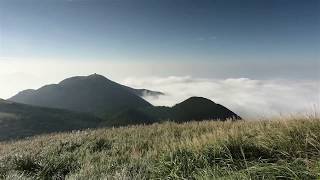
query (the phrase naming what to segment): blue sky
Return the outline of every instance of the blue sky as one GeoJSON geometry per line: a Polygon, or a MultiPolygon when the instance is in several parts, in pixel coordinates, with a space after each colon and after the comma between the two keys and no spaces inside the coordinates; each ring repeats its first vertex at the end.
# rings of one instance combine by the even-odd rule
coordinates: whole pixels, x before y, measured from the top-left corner
{"type": "Polygon", "coordinates": [[[320,2],[316,0],[305,1],[301,0],[166,0],[1,0],[0,8],[1,42],[0,57],[51,58],[69,60],[81,60],[88,61],[92,60],[161,61],[175,61],[179,62],[190,61],[226,61],[231,63],[235,61],[250,62],[268,61],[272,63],[283,62],[287,63],[303,61],[314,65],[319,58],[320,26],[319,20],[320,2]]]}
{"type": "MultiPolygon", "coordinates": [[[[183,76],[188,75],[201,77],[218,78],[286,79],[320,79],[319,71],[320,33],[320,1],[316,0],[178,0],[0,0],[0,60],[2,64],[0,71],[6,72],[11,68],[14,73],[31,73],[41,76],[47,75],[38,73],[36,68],[32,69],[33,63],[38,64],[44,61],[54,61],[58,64],[64,63],[73,64],[74,69],[68,69],[76,74],[81,74],[98,72],[116,78],[141,75],[169,76],[174,75],[183,76]],[[112,66],[116,63],[134,67],[137,71],[123,71],[123,67],[110,69],[106,72],[93,69],[86,71],[77,71],[79,62],[95,64],[103,62],[107,66],[112,66]],[[11,64],[18,64],[31,67],[24,72],[11,64]],[[147,70],[156,67],[160,67],[153,71],[147,70]]],[[[51,68],[44,65],[39,69],[46,69],[51,68]]],[[[65,76],[73,74],[65,72],[65,76]]]]}

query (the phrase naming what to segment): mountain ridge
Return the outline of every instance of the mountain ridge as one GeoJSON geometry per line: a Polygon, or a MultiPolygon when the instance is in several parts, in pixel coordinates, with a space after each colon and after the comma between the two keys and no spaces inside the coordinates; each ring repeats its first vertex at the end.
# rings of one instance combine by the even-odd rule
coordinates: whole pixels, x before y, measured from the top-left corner
{"type": "MultiPolygon", "coordinates": [[[[125,119],[129,124],[133,123],[128,121],[130,114],[134,115],[131,118],[141,123],[141,119],[136,119],[139,117],[145,117],[146,123],[165,119],[169,119],[180,122],[193,120],[210,119],[219,119],[223,120],[231,118],[234,119],[242,119],[239,116],[225,107],[208,99],[200,97],[191,97],[171,107],[158,107],[154,106],[139,96],[137,92],[142,93],[147,93],[151,90],[141,89],[136,89],[119,84],[99,74],[94,74],[87,76],[76,76],[64,79],[57,84],[46,85],[36,90],[24,90],[8,100],[20,103],[53,108],[67,109],[73,111],[92,113],[101,118],[105,119],[107,123],[110,121],[115,122],[117,117],[125,119]]],[[[162,95],[164,94],[160,92],[151,91],[162,95]]]]}
{"type": "Polygon", "coordinates": [[[180,123],[190,121],[213,120],[239,120],[242,118],[224,107],[224,112],[218,112],[219,118],[215,113],[215,109],[203,111],[199,110],[196,104],[192,103],[197,100],[199,104],[207,104],[209,109],[215,105],[222,106],[208,99],[200,97],[191,97],[171,107],[161,106],[154,106],[142,108],[125,108],[120,111],[116,112],[110,117],[103,119],[90,114],[82,112],[74,112],[69,110],[28,105],[0,99],[0,141],[4,140],[22,138],[40,134],[78,130],[90,128],[113,127],[133,125],[159,123],[167,121],[172,121],[180,123]],[[192,111],[188,108],[192,106],[192,111]],[[221,114],[225,114],[227,116],[221,116],[221,114]],[[193,112],[194,113],[187,113],[187,111],[193,112]],[[201,116],[197,116],[199,112],[201,116]]]}
{"type": "Polygon", "coordinates": [[[128,107],[141,107],[152,106],[151,104],[136,94],[138,90],[132,88],[128,90],[130,88],[117,83],[110,80],[101,75],[94,74],[87,76],[77,76],[66,79],[57,84],[46,85],[36,90],[25,90],[10,98],[8,100],[20,103],[55,108],[61,108],[76,111],[93,113],[99,116],[103,116],[106,113],[112,113],[120,109],[128,107]]]}
{"type": "Polygon", "coordinates": [[[191,121],[214,120],[219,120],[223,121],[228,120],[241,120],[242,118],[227,108],[219,104],[217,104],[209,99],[201,97],[197,97],[193,96],[171,107],[163,106],[157,106],[142,108],[130,109],[126,109],[116,114],[115,116],[111,117],[109,122],[113,123],[116,122],[121,125],[126,124],[135,124],[132,121],[140,122],[136,124],[149,124],[158,122],[167,121],[172,121],[181,123],[191,121]],[[141,117],[145,118],[143,122],[141,117]]]}
{"type": "MultiPolygon", "coordinates": [[[[151,90],[141,89],[136,89],[122,85],[108,79],[102,75],[95,74],[87,76],[76,76],[65,79],[57,84],[51,84],[43,86],[36,90],[29,89],[22,91],[8,100],[0,100],[0,122],[7,122],[11,128],[14,128],[14,122],[16,122],[18,127],[23,127],[18,124],[23,124],[22,120],[26,119],[24,125],[32,129],[33,126],[40,128],[39,133],[41,133],[41,124],[50,124],[55,131],[64,130],[64,127],[59,128],[59,122],[63,124],[67,124],[68,130],[90,127],[109,127],[157,123],[167,121],[172,121],[180,123],[192,121],[213,120],[239,120],[242,118],[222,105],[216,103],[209,99],[201,97],[191,97],[171,107],[161,106],[154,106],[139,96],[136,92],[147,93],[151,90]],[[81,118],[80,115],[84,115],[84,119],[81,118]],[[77,123],[83,121],[83,125],[77,123]],[[10,122],[5,119],[11,118],[10,122]],[[10,106],[11,110],[7,111],[10,106]],[[64,120],[71,122],[64,122],[64,120]],[[21,118],[15,119],[17,117],[21,118]]],[[[52,129],[46,125],[43,132],[51,132],[52,129]]],[[[0,130],[3,128],[0,123],[0,130]]],[[[38,133],[34,131],[34,134],[38,133]]]]}
{"type": "Polygon", "coordinates": [[[8,100],[11,100],[16,98],[16,96],[21,96],[30,95],[43,88],[50,87],[58,85],[65,85],[69,83],[71,81],[85,79],[85,78],[105,80],[109,81],[110,83],[114,83],[120,85],[124,88],[133,93],[141,97],[148,96],[156,96],[165,95],[165,93],[157,91],[155,91],[147,89],[138,89],[129,87],[115,82],[101,75],[97,74],[90,74],[92,75],[84,76],[75,76],[68,78],[65,79],[56,84],[48,84],[41,87],[37,89],[26,89],[19,92],[15,95],[9,98],[8,100]]]}

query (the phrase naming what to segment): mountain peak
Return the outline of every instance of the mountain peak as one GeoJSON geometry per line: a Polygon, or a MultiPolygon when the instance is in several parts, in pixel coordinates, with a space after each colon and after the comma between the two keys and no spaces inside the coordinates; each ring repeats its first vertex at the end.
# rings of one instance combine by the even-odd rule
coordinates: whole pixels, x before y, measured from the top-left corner
{"type": "Polygon", "coordinates": [[[103,77],[105,76],[95,73],[88,75],[90,78],[90,76],[93,77],[103,77]]]}
{"type": "Polygon", "coordinates": [[[208,101],[213,102],[213,101],[207,98],[195,96],[193,96],[189,98],[184,101],[208,101]]]}
{"type": "Polygon", "coordinates": [[[88,75],[87,78],[90,79],[102,79],[106,80],[107,78],[105,76],[95,73],[94,74],[88,75]]]}
{"type": "Polygon", "coordinates": [[[114,82],[101,75],[94,73],[96,74],[92,74],[87,76],[76,76],[68,78],[64,80],[59,83],[61,85],[65,85],[77,83],[80,81],[93,81],[110,82],[114,82]]]}
{"type": "Polygon", "coordinates": [[[222,120],[231,119],[242,119],[239,116],[225,107],[219,104],[217,104],[209,99],[201,97],[191,97],[186,100],[172,107],[176,111],[177,115],[175,119],[179,121],[184,120],[192,120],[211,119],[218,119],[222,120]]]}
{"type": "Polygon", "coordinates": [[[211,100],[203,97],[201,97],[193,96],[178,104],[176,106],[184,105],[193,104],[191,105],[204,104],[214,104],[216,103],[211,100]]]}

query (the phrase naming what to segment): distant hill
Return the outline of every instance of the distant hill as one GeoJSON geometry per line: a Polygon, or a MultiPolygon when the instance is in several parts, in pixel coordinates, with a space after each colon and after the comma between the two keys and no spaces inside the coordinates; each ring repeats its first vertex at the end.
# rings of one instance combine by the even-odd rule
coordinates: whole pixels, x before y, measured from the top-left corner
{"type": "Polygon", "coordinates": [[[66,110],[39,107],[16,103],[0,99],[0,141],[5,140],[26,137],[45,133],[58,132],[91,128],[95,128],[99,126],[101,122],[101,119],[91,115],[84,113],[77,113],[66,110]]]}
{"type": "Polygon", "coordinates": [[[78,76],[69,78],[62,81],[58,84],[47,85],[35,90],[25,90],[7,100],[21,103],[46,107],[66,109],[75,111],[92,113],[100,117],[107,117],[110,115],[127,108],[137,108],[152,107],[152,105],[140,97],[145,93],[152,95],[159,95],[163,93],[142,89],[135,89],[121,85],[108,79],[103,76],[96,74],[86,76],[78,76]]]}
{"type": "MultiPolygon", "coordinates": [[[[69,78],[62,81],[58,84],[53,84],[44,86],[36,90],[27,90],[23,91],[9,99],[9,101],[25,104],[34,105],[30,106],[13,103],[9,103],[5,100],[0,107],[0,112],[3,111],[2,115],[3,119],[10,117],[9,119],[14,119],[20,110],[23,109],[23,118],[30,119],[24,123],[29,123],[30,126],[37,126],[31,123],[37,123],[39,116],[44,123],[46,119],[53,122],[54,118],[64,119],[64,115],[71,123],[78,122],[76,115],[69,111],[88,113],[102,119],[100,126],[121,126],[137,124],[149,124],[168,120],[178,122],[209,120],[241,119],[242,118],[225,107],[208,99],[200,97],[192,97],[172,107],[155,107],[141,97],[150,95],[155,96],[163,95],[163,93],[144,89],[136,89],[119,84],[108,79],[103,76],[96,74],[86,76],[78,76],[69,78]],[[1,109],[9,106],[18,112],[13,113],[7,112],[1,109]],[[66,109],[66,111],[49,109],[49,108],[66,109]],[[46,108],[33,107],[33,106],[41,106],[46,108]],[[31,117],[27,112],[30,111],[31,117]]],[[[59,130],[59,123],[49,125],[55,130],[59,130]]],[[[98,126],[97,124],[89,124],[87,126],[85,121],[82,127],[92,127],[91,125],[98,126]]],[[[74,128],[78,128],[77,124],[74,128]]]]}
{"type": "Polygon", "coordinates": [[[208,99],[197,97],[192,97],[172,107],[157,106],[159,107],[151,106],[140,108],[125,108],[114,113],[109,116],[102,119],[88,113],[73,112],[68,110],[41,107],[17,103],[0,99],[0,141],[11,139],[21,138],[46,133],[67,131],[91,128],[103,127],[122,126],[142,124],[151,124],[157,122],[169,121],[182,122],[206,120],[212,120],[241,119],[239,116],[221,105],[215,103],[208,99]]]}
{"type": "Polygon", "coordinates": [[[158,106],[150,107],[135,109],[127,109],[118,113],[111,117],[109,121],[114,125],[135,124],[139,124],[143,123],[146,124],[150,124],[156,122],[166,121],[168,120],[178,122],[198,121],[205,120],[225,120],[230,119],[235,120],[239,120],[242,118],[225,107],[210,100],[205,98],[199,97],[192,97],[172,107],[158,106]]]}
{"type": "Polygon", "coordinates": [[[227,119],[241,119],[241,117],[236,114],[225,107],[219,104],[217,104],[210,100],[202,97],[192,97],[172,107],[172,112],[173,110],[174,114],[172,118],[176,121],[181,122],[193,120],[214,119],[226,120],[227,119]]]}

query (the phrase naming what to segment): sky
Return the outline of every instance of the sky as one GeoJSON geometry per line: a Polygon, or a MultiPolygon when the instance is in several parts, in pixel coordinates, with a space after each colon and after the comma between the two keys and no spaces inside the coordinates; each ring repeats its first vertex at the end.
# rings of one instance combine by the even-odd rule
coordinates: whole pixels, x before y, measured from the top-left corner
{"type": "MultiPolygon", "coordinates": [[[[232,88],[223,84],[232,80],[237,86],[233,99],[247,97],[264,104],[267,109],[283,109],[288,112],[302,110],[302,107],[290,108],[289,104],[295,100],[307,105],[319,104],[320,56],[320,0],[314,0],[168,0],[0,0],[0,98],[7,98],[24,89],[38,88],[45,84],[56,83],[70,76],[98,73],[116,81],[139,87],[144,85],[152,88],[170,92],[174,101],[169,102],[165,99],[151,100],[158,105],[171,105],[188,95],[206,96],[211,99],[228,103],[230,107],[251,106],[258,105],[254,103],[241,104],[226,98],[229,96],[210,93],[219,90],[214,87],[232,88]],[[179,94],[170,87],[155,82],[173,79],[171,77],[182,79],[188,77],[193,80],[185,82],[184,86],[189,87],[195,83],[201,91],[197,90],[188,93],[183,91],[184,95],[179,94]],[[270,91],[277,102],[268,100],[265,93],[257,93],[266,89],[270,91]],[[287,90],[269,89],[265,87],[280,87],[287,90]],[[244,88],[247,82],[256,88],[244,88]],[[280,99],[290,93],[290,100],[280,99]],[[284,106],[282,100],[287,102],[284,106]]],[[[232,89],[225,89],[226,93],[234,92],[232,89]]]]}

